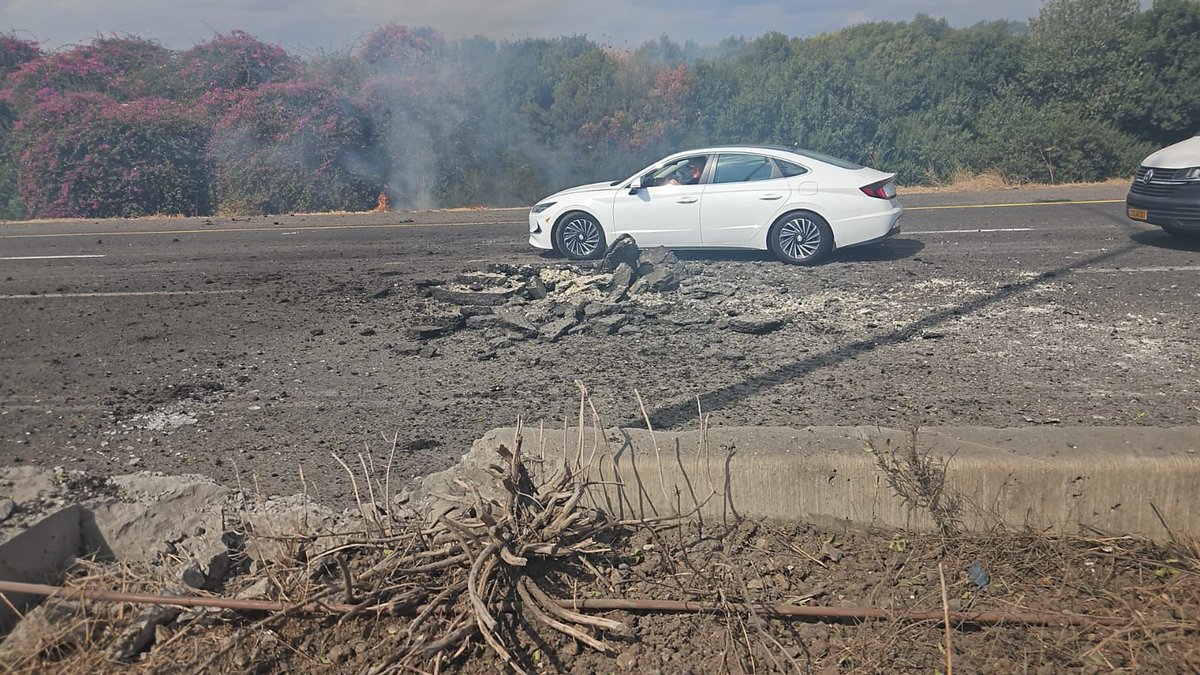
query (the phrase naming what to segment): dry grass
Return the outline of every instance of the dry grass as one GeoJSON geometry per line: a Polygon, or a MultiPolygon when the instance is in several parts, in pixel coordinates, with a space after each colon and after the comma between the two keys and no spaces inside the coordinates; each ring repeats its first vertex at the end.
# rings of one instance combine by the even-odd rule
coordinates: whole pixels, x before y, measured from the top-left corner
{"type": "Polygon", "coordinates": [[[958,193],[983,192],[1016,189],[1048,190],[1067,188],[1098,187],[1127,187],[1132,177],[1115,177],[1103,181],[1083,183],[1066,183],[1046,184],[1012,180],[995,171],[973,172],[960,170],[955,172],[949,182],[934,181],[927,185],[901,185],[898,189],[899,195],[958,193]]]}

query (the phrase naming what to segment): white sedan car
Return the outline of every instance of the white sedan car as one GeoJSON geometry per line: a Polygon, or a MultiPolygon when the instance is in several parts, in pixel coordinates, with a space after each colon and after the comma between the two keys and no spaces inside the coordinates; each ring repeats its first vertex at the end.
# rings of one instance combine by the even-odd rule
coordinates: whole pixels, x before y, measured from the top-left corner
{"type": "Polygon", "coordinates": [[[625,180],[580,186],[553,194],[536,204],[529,213],[530,245],[540,249],[553,249],[573,260],[601,257],[608,243],[623,234],[631,235],[639,247],[743,249],[771,250],[783,262],[804,265],[818,264],[836,249],[880,242],[898,234],[903,210],[896,198],[894,176],[812,151],[772,146],[739,145],[704,148],[673,154],[625,180]]]}

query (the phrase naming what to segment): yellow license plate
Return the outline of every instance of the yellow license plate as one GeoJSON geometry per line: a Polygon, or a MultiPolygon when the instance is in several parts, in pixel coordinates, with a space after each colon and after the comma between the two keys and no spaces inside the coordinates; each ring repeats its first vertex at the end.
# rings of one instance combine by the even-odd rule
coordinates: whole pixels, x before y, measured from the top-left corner
{"type": "Polygon", "coordinates": [[[1146,221],[1148,218],[1147,210],[1132,208],[1127,208],[1127,215],[1130,219],[1142,221],[1146,221]]]}

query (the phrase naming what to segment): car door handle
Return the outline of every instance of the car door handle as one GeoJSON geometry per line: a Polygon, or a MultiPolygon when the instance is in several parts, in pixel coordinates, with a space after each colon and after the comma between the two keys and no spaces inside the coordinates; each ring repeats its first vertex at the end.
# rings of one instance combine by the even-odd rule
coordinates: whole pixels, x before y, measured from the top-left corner
{"type": "Polygon", "coordinates": [[[699,199],[696,197],[682,197],[677,200],[678,203],[684,204],[688,204],[695,203],[699,199]]]}
{"type": "Polygon", "coordinates": [[[768,193],[769,194],[764,194],[759,197],[760,200],[777,200],[782,198],[782,194],[768,193]]]}

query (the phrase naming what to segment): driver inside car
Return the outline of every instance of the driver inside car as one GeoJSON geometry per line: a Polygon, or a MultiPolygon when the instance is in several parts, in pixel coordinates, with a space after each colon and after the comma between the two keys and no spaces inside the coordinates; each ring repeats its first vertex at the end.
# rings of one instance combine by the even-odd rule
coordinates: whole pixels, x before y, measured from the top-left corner
{"type": "Polygon", "coordinates": [[[670,185],[693,185],[698,184],[703,173],[705,162],[704,157],[695,157],[687,160],[686,165],[672,173],[666,183],[670,185]]]}

